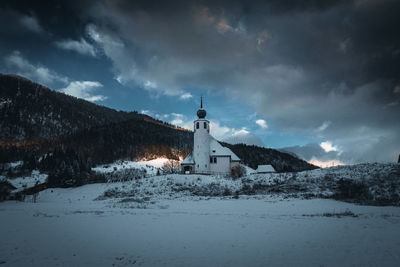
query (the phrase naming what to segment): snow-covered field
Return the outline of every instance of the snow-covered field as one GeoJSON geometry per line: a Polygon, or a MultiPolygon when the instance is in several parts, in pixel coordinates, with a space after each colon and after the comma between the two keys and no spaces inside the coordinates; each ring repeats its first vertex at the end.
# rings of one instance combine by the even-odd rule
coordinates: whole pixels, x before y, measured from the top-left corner
{"type": "MultiPolygon", "coordinates": [[[[324,199],[303,200],[290,198],[284,199],[278,195],[268,196],[248,196],[240,195],[238,199],[223,197],[184,196],[176,198],[162,197],[154,193],[150,199],[139,196],[93,200],[109,189],[128,187],[130,182],[86,185],[78,188],[50,189],[40,192],[36,203],[9,201],[0,203],[0,262],[5,266],[182,266],[397,266],[400,261],[400,207],[383,207],[363,206],[324,199]]],[[[152,177],[154,184],[157,179],[168,180],[167,176],[152,177]]],[[[177,183],[186,182],[183,174],[177,183]]]]}
{"type": "MultiPolygon", "coordinates": [[[[164,162],[157,160],[153,162],[128,162],[122,161],[107,165],[98,166],[93,170],[112,178],[109,183],[85,185],[77,188],[59,188],[47,189],[39,193],[36,204],[31,201],[33,196],[27,196],[24,202],[10,201],[0,202],[0,265],[5,266],[245,266],[398,266],[400,259],[400,173],[398,164],[363,164],[352,166],[345,166],[295,173],[251,174],[236,180],[224,176],[171,174],[165,175],[156,175],[164,162]],[[322,198],[343,197],[348,193],[355,197],[347,201],[369,201],[378,205],[392,203],[397,206],[364,206],[322,198]]],[[[25,182],[45,179],[45,175],[34,171],[30,177],[10,178],[9,181],[18,187],[25,182]]]]}

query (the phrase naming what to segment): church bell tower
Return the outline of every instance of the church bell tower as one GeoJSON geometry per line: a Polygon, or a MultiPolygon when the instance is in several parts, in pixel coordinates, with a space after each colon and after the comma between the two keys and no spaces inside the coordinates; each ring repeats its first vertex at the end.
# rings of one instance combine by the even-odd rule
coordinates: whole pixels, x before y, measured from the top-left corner
{"type": "Polygon", "coordinates": [[[195,162],[194,168],[196,173],[210,173],[210,152],[209,121],[205,119],[206,113],[205,109],[203,109],[202,96],[201,98],[201,103],[200,108],[197,112],[198,119],[194,121],[194,147],[193,152],[194,164],[195,162]]]}

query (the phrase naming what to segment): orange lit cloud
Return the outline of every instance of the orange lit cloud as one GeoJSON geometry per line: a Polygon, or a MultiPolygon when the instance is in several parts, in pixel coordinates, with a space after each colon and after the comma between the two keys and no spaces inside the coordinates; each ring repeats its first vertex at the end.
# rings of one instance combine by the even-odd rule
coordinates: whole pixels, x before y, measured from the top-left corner
{"type": "Polygon", "coordinates": [[[309,163],[322,168],[326,168],[336,166],[346,165],[342,162],[337,160],[321,161],[315,158],[313,158],[307,163],[309,163]]]}

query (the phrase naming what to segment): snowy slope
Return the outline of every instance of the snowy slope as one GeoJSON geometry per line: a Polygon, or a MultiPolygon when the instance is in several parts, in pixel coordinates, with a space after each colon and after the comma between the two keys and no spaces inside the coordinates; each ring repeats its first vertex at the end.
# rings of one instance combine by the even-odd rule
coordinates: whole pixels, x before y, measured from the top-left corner
{"type": "Polygon", "coordinates": [[[13,192],[17,192],[34,186],[38,184],[46,183],[48,174],[45,174],[41,173],[37,170],[33,170],[30,175],[20,177],[12,178],[0,177],[0,179],[2,179],[6,180],[16,188],[13,192]]]}
{"type": "Polygon", "coordinates": [[[111,164],[105,164],[97,166],[91,169],[94,171],[100,173],[108,173],[125,169],[141,169],[146,170],[149,175],[156,175],[157,171],[158,170],[167,162],[170,160],[166,158],[158,158],[153,160],[145,161],[141,161],[137,162],[131,161],[117,161],[111,164]]]}
{"type": "Polygon", "coordinates": [[[294,173],[278,173],[260,174],[254,173],[236,180],[224,176],[202,175],[185,175],[181,174],[154,176],[148,176],[144,179],[126,179],[131,181],[123,183],[115,183],[113,188],[107,190],[100,198],[128,198],[171,199],[183,197],[200,196],[206,197],[217,196],[262,195],[276,194],[282,196],[290,197],[313,198],[317,197],[341,199],[365,204],[384,205],[400,205],[400,170],[398,164],[361,164],[352,166],[344,166],[294,173]]]}

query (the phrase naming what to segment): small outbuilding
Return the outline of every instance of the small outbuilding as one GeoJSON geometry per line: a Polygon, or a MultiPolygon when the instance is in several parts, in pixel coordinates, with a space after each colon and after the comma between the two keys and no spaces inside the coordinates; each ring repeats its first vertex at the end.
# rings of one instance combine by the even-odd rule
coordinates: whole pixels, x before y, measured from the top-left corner
{"type": "Polygon", "coordinates": [[[258,169],[257,167],[256,173],[274,173],[276,172],[273,166],[271,165],[258,165],[258,169]]]}

